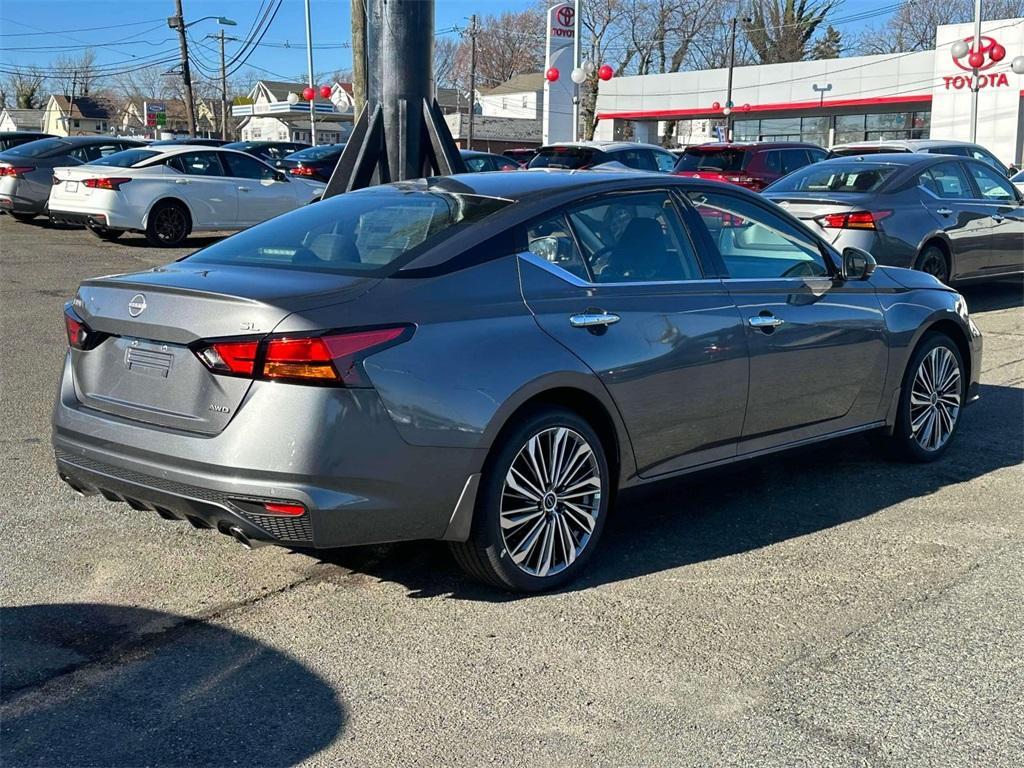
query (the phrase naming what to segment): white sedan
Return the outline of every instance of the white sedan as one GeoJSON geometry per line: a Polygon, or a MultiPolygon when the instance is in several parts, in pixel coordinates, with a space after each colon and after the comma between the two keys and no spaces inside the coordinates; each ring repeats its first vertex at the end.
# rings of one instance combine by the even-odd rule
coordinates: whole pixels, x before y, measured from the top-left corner
{"type": "Polygon", "coordinates": [[[126,231],[141,231],[152,245],[169,247],[180,245],[191,232],[243,229],[319,199],[325,187],[321,182],[291,177],[248,154],[234,150],[194,145],[168,145],[128,149],[80,166],[54,168],[48,215],[56,222],[84,225],[100,238],[114,240],[126,231]]]}

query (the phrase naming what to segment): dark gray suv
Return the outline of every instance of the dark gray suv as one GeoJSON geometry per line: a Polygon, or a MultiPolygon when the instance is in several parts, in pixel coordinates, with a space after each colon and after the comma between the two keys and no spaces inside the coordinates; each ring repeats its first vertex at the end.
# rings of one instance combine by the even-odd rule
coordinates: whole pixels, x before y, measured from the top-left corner
{"type": "Polygon", "coordinates": [[[162,268],[84,281],[64,312],[69,345],[52,423],[58,473],[72,488],[230,535],[245,545],[267,542],[305,549],[422,538],[447,540],[467,571],[502,588],[533,591],[564,584],[592,557],[617,490],[848,433],[874,431],[905,457],[926,462],[946,452],[977,384],[982,342],[961,295],[921,272],[879,267],[861,250],[838,251],[776,206],[741,188],[652,173],[528,171],[461,175],[380,186],[341,195],[261,224],[162,268]]]}

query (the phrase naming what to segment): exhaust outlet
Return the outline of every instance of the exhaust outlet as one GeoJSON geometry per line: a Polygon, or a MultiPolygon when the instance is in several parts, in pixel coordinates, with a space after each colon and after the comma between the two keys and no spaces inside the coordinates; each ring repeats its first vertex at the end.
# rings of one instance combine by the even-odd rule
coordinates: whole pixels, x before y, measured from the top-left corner
{"type": "Polygon", "coordinates": [[[226,533],[233,538],[244,547],[249,550],[253,550],[266,545],[266,542],[250,539],[238,526],[230,526],[226,533]]]}

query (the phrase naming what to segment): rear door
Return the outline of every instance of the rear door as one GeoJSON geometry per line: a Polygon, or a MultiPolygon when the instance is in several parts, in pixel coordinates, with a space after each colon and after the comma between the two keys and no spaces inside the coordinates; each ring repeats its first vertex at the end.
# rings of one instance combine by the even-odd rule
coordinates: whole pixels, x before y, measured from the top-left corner
{"type": "Polygon", "coordinates": [[[1008,180],[989,165],[980,161],[967,161],[965,165],[974,184],[976,196],[986,207],[991,217],[992,224],[989,239],[989,259],[978,271],[991,273],[1017,271],[1024,267],[1024,212],[1020,194],[1008,180]]]}
{"type": "Polygon", "coordinates": [[[561,212],[545,215],[525,228],[520,264],[523,294],[540,327],[570,350],[598,375],[615,401],[629,432],[641,476],[651,476],[735,455],[747,397],[747,349],[739,314],[719,278],[707,276],[691,239],[682,226],[673,197],[665,189],[599,196],[561,212]]]}
{"type": "Polygon", "coordinates": [[[193,228],[215,229],[219,228],[230,229],[237,227],[238,203],[237,184],[229,177],[219,158],[220,153],[213,150],[200,150],[176,154],[167,159],[166,165],[179,173],[168,181],[170,195],[184,199],[190,208],[193,220],[193,228]]]}
{"type": "Polygon", "coordinates": [[[253,157],[242,153],[222,152],[220,155],[230,179],[235,183],[238,194],[238,226],[246,226],[258,223],[294,209],[296,205],[296,199],[290,182],[279,180],[274,170],[253,157]]]}
{"type": "Polygon", "coordinates": [[[962,162],[952,159],[930,166],[918,175],[918,184],[924,191],[922,203],[936,226],[944,231],[952,248],[951,277],[956,278],[979,274],[991,260],[992,212],[986,202],[980,200],[962,162]]]}
{"type": "Polygon", "coordinates": [[[880,307],[870,281],[844,282],[834,277],[834,268],[813,236],[762,203],[725,191],[699,190],[687,194],[699,214],[728,273],[725,284],[742,317],[750,356],[750,387],[740,452],[751,452],[860,425],[873,420],[878,410],[888,357],[884,323],[880,307]]]}

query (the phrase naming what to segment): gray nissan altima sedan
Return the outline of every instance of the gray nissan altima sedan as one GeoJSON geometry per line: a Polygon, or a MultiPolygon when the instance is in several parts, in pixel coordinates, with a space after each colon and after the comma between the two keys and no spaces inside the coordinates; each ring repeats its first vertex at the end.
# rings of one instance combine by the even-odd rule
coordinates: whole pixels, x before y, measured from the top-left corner
{"type": "Polygon", "coordinates": [[[463,175],[386,185],[344,194],[266,222],[158,269],[85,280],[65,311],[69,348],[52,422],[58,473],[72,488],[232,536],[245,545],[271,543],[303,549],[416,539],[446,539],[466,571],[503,589],[534,591],[562,585],[580,572],[598,544],[617,490],[836,436],[871,431],[896,454],[915,461],[935,460],[947,450],[977,386],[982,341],[961,295],[921,272],[879,266],[861,249],[837,250],[774,204],[735,186],[665,175],[537,170],[463,175]]]}

